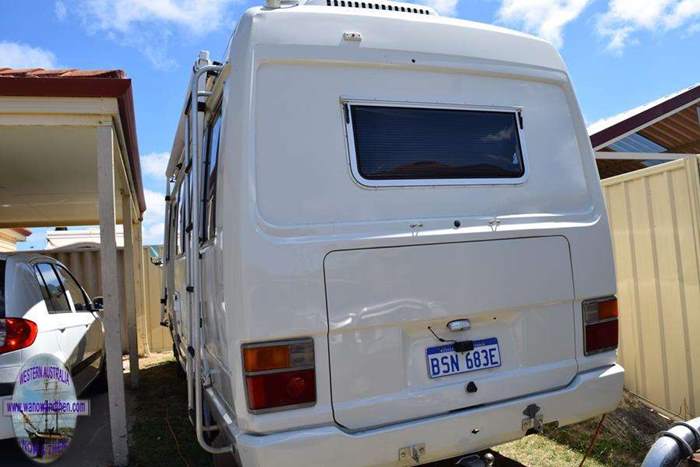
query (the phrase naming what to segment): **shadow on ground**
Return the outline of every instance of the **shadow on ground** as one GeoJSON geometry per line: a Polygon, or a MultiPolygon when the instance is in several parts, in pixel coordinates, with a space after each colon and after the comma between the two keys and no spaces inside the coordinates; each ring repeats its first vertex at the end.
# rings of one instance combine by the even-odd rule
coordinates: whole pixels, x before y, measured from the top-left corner
{"type": "Polygon", "coordinates": [[[131,426],[130,435],[130,465],[134,467],[181,466],[213,466],[211,456],[200,448],[194,436],[194,430],[187,416],[187,387],[183,378],[179,376],[177,364],[171,357],[163,354],[140,360],[140,383],[137,391],[127,390],[127,404],[131,426]]]}

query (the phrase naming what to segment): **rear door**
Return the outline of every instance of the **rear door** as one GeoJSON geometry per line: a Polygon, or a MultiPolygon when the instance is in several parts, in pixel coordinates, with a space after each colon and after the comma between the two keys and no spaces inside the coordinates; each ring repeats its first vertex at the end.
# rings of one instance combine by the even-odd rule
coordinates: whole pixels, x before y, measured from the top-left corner
{"type": "Polygon", "coordinates": [[[90,309],[90,302],[83,288],[65,268],[56,264],[54,268],[58,275],[64,288],[72,313],[70,317],[70,325],[66,330],[66,342],[78,349],[81,356],[74,369],[76,385],[81,389],[99,374],[103,344],[103,332],[102,323],[90,309]]]}
{"type": "Polygon", "coordinates": [[[66,365],[72,373],[84,359],[84,345],[80,345],[82,335],[86,329],[83,325],[80,329],[76,329],[77,324],[74,312],[65,289],[53,265],[45,262],[34,265],[37,277],[42,288],[48,312],[47,323],[50,327],[57,329],[60,333],[59,338],[59,344],[62,352],[66,357],[66,365]]]}
{"type": "Polygon", "coordinates": [[[566,386],[576,373],[573,301],[574,293],[568,241],[563,237],[555,236],[330,252],[325,258],[333,409],[337,423],[354,430],[434,415],[566,386]],[[470,343],[474,351],[452,352],[452,340],[470,343]],[[450,331],[447,324],[458,319],[466,330],[450,331]]]}

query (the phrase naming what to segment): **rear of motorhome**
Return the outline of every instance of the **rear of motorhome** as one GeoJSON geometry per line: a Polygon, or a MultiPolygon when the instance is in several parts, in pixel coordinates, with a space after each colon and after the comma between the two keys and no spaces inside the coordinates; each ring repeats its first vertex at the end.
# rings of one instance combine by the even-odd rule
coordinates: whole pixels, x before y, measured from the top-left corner
{"type": "Polygon", "coordinates": [[[229,454],[244,465],[415,465],[475,452],[541,430],[545,423],[571,424],[615,409],[622,393],[623,369],[615,363],[617,307],[608,223],[591,147],[567,70],[555,48],[538,38],[487,25],[441,17],[430,7],[386,1],[311,0],[302,4],[280,3],[249,9],[240,19],[221,64],[201,53],[196,63],[168,165],[164,298],[164,323],[172,329],[175,353],[187,374],[190,414],[200,443],[212,453],[229,454]]]}

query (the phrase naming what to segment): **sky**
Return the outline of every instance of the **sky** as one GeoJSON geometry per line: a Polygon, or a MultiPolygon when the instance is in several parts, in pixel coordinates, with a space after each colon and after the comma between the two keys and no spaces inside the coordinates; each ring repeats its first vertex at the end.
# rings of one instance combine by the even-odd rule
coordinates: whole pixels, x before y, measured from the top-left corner
{"type": "MultiPolygon", "coordinates": [[[[21,67],[101,69],[123,69],[132,80],[138,137],[147,206],[144,222],[144,243],[162,244],[164,171],[193,63],[199,50],[210,50],[213,59],[221,60],[238,17],[248,8],[258,4],[237,0],[0,0],[0,67],[21,67]]],[[[587,125],[700,82],[700,0],[423,0],[444,15],[512,28],[543,37],[556,46],[566,61],[587,125]]],[[[20,249],[44,248],[44,229],[34,229],[34,233],[20,249]]]]}

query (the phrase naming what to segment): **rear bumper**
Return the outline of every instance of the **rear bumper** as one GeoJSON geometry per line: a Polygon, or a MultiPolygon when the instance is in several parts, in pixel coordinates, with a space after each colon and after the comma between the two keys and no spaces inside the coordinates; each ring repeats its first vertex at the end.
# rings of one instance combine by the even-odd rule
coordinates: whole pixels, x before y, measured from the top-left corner
{"type": "Polygon", "coordinates": [[[236,445],[244,466],[282,465],[291,466],[332,465],[336,467],[364,465],[397,465],[399,448],[425,442],[426,452],[420,463],[429,462],[474,452],[522,437],[523,410],[530,404],[538,404],[546,424],[557,420],[561,426],[581,421],[615,409],[622,396],[624,370],[619,364],[578,374],[570,385],[562,389],[451,414],[355,433],[347,433],[335,426],[320,427],[263,436],[241,433],[236,435],[236,445]]]}

